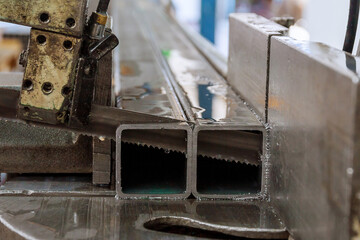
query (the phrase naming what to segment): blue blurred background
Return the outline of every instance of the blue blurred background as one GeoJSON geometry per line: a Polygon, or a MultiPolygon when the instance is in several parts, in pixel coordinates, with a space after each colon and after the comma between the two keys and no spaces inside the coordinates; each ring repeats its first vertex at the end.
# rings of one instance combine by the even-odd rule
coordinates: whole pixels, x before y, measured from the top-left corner
{"type": "MultiPolygon", "coordinates": [[[[297,22],[290,32],[292,37],[300,39],[322,42],[336,48],[341,49],[343,44],[347,22],[349,4],[349,0],[170,0],[160,0],[167,4],[171,4],[175,15],[179,21],[191,26],[198,31],[210,41],[214,43],[218,50],[224,55],[228,56],[228,40],[229,28],[228,17],[230,13],[237,12],[253,12],[268,18],[278,16],[293,16],[297,22]]],[[[358,35],[354,49],[355,53],[359,39],[358,35]]]]}

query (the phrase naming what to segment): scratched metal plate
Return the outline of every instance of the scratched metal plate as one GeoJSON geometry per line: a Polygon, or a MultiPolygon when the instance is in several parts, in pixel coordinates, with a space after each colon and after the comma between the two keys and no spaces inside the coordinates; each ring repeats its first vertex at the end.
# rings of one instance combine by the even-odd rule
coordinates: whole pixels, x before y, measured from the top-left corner
{"type": "Polygon", "coordinates": [[[7,239],[97,239],[157,239],[161,240],[170,239],[185,239],[213,238],[220,235],[222,239],[242,239],[239,237],[246,237],[268,239],[287,239],[288,235],[283,224],[270,207],[265,204],[254,203],[214,202],[172,201],[123,201],[112,198],[74,198],[56,197],[38,198],[30,197],[26,198],[8,197],[1,197],[0,202],[0,234],[7,239]],[[156,230],[156,224],[150,224],[158,219],[165,219],[161,222],[178,232],[163,232],[156,230]],[[179,232],[185,227],[190,227],[189,231],[179,232]],[[195,235],[196,231],[203,235],[195,235]]]}

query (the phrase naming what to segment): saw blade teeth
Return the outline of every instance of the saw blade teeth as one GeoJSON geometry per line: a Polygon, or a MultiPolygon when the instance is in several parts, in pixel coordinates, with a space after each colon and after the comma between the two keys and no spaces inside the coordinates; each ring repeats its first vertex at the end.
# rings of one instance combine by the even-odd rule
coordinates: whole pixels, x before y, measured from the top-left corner
{"type": "MultiPolygon", "coordinates": [[[[258,164],[252,161],[248,161],[247,159],[238,159],[225,157],[218,155],[220,156],[212,156],[201,154],[200,155],[200,156],[213,159],[216,160],[236,163],[249,165],[254,166],[259,166],[260,164],[260,159],[258,164]]],[[[162,150],[172,152],[182,153],[185,154],[185,152],[172,149],[166,147],[162,147],[154,145],[152,145],[140,142],[124,141],[122,141],[128,144],[133,144],[138,146],[145,147],[153,149],[162,150]]]]}
{"type": "MultiPolygon", "coordinates": [[[[236,163],[249,165],[254,166],[261,166],[262,161],[263,162],[265,157],[260,153],[259,152],[260,159],[257,161],[245,159],[244,158],[240,159],[219,155],[205,154],[198,154],[203,157],[221,161],[232,162],[236,163]]],[[[155,143],[151,144],[139,141],[129,141],[123,140],[122,142],[129,144],[134,144],[138,146],[150,148],[164,151],[167,153],[172,153],[170,152],[178,153],[187,154],[185,151],[169,147],[170,146],[164,146],[158,145],[155,143]]],[[[70,129],[61,129],[65,131],[71,132],[78,136],[82,135],[83,136],[102,138],[100,135],[87,132],[83,132],[73,131],[70,129]]],[[[39,126],[23,122],[19,122],[19,120],[7,119],[1,119],[1,121],[10,122],[14,124],[24,125],[28,125],[32,127],[38,127],[42,128],[44,126],[39,126]]]]}
{"type": "Polygon", "coordinates": [[[248,165],[255,166],[260,166],[260,161],[257,163],[251,162],[245,159],[239,159],[229,158],[221,156],[209,156],[202,154],[199,155],[206,158],[214,159],[213,160],[223,161],[231,163],[236,163],[248,165]]]}
{"type": "Polygon", "coordinates": [[[123,142],[129,144],[136,145],[142,147],[146,147],[152,149],[162,150],[166,152],[167,153],[173,152],[176,153],[180,153],[185,154],[185,152],[174,149],[171,149],[166,147],[162,147],[154,145],[152,145],[144,143],[138,142],[122,141],[123,142]]]}

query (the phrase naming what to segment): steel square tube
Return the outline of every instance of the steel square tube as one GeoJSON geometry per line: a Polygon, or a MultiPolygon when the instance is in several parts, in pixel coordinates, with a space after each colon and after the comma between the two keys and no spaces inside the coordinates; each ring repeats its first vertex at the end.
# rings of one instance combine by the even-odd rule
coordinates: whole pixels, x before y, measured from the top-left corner
{"type": "Polygon", "coordinates": [[[190,175],[192,151],[192,134],[191,127],[186,124],[161,124],[155,125],[145,124],[143,125],[123,125],[119,127],[117,131],[116,148],[116,187],[117,197],[128,199],[150,198],[173,199],[186,199],[190,194],[190,175]],[[184,151],[173,151],[167,147],[167,143],[170,147],[175,145],[180,146],[184,151]],[[162,148],[145,144],[150,138],[155,146],[162,146],[162,148]],[[136,138],[139,144],[134,143],[136,138]]]}
{"type": "Polygon", "coordinates": [[[193,134],[193,143],[194,141],[192,172],[192,192],[194,196],[200,199],[231,199],[235,200],[258,199],[262,197],[264,192],[266,181],[264,181],[266,172],[263,165],[262,156],[265,145],[263,138],[265,132],[263,128],[258,126],[210,126],[200,126],[195,127],[193,134]],[[208,153],[208,149],[212,149],[211,158],[203,155],[204,149],[208,153]],[[215,139],[219,137],[224,144],[219,144],[220,141],[215,139]]]}
{"type": "MultiPolygon", "coordinates": [[[[201,145],[197,144],[197,129],[221,130],[256,130],[261,132],[265,129],[260,119],[235,93],[226,81],[213,67],[182,32],[179,26],[170,19],[162,12],[150,4],[146,4],[141,0],[134,3],[136,11],[134,11],[143,22],[144,31],[151,32],[150,35],[154,51],[161,57],[162,67],[167,71],[171,83],[174,87],[189,120],[195,123],[195,130],[193,143],[192,170],[192,190],[194,195],[199,198],[218,198],[245,199],[248,197],[228,194],[213,194],[206,192],[202,195],[197,192],[194,184],[196,177],[196,161],[197,153],[195,153],[201,145]]],[[[208,148],[205,155],[211,158],[216,158],[216,152],[212,152],[218,145],[222,145],[222,138],[213,138],[218,141],[208,148]]],[[[265,185],[266,181],[262,181],[264,184],[258,194],[251,195],[247,198],[260,198],[265,192],[265,185]]],[[[206,140],[210,140],[205,138],[204,144],[211,144],[206,140]]],[[[237,172],[233,172],[233,177],[236,178],[237,172]]],[[[239,180],[235,185],[243,182],[239,180]]],[[[265,142],[262,138],[259,142],[265,142]]],[[[261,178],[266,174],[260,174],[261,178]]]]}

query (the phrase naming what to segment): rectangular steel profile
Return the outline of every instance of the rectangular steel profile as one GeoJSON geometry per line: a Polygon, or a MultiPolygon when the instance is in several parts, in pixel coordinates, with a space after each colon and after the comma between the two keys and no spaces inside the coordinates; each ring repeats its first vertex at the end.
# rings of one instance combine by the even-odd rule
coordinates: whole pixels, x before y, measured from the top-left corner
{"type": "Polygon", "coordinates": [[[230,15],[230,33],[228,71],[228,81],[239,95],[247,102],[251,105],[265,122],[267,118],[267,96],[268,82],[269,66],[270,40],[272,36],[278,36],[286,34],[288,29],[274,22],[256,14],[250,13],[236,13],[230,15]]]}
{"type": "Polygon", "coordinates": [[[266,182],[264,179],[266,169],[263,165],[262,158],[265,147],[265,142],[263,139],[266,133],[262,126],[248,126],[239,124],[239,125],[224,126],[214,125],[197,125],[193,132],[193,142],[194,146],[193,150],[192,177],[192,192],[194,196],[200,199],[222,199],[243,200],[261,198],[266,182]],[[212,157],[206,157],[205,152],[212,157]],[[222,143],[215,139],[221,139],[222,143]]]}
{"type": "Polygon", "coordinates": [[[118,128],[116,142],[116,189],[117,197],[127,199],[151,198],[172,199],[185,199],[191,194],[190,183],[192,148],[192,130],[190,126],[186,124],[159,124],[155,125],[145,124],[143,125],[123,125],[118,128]],[[150,138],[154,142],[161,143],[162,148],[155,147],[143,143],[150,138]],[[181,146],[181,149],[174,151],[166,147],[166,144],[179,146],[181,146]]]}
{"type": "MultiPolygon", "coordinates": [[[[247,131],[254,130],[259,132],[263,132],[265,128],[255,115],[241,99],[237,96],[229,85],[223,78],[197,49],[181,30],[179,26],[168,16],[153,4],[142,0],[133,3],[136,12],[139,19],[142,19],[143,27],[149,32],[154,50],[162,60],[162,68],[169,73],[171,83],[180,99],[185,112],[188,118],[195,123],[195,129],[193,135],[192,175],[192,193],[198,198],[249,199],[261,198],[266,192],[266,169],[267,164],[261,160],[261,153],[257,154],[256,158],[252,160],[258,164],[262,170],[254,175],[261,179],[261,186],[256,194],[229,194],[226,190],[222,193],[214,194],[207,192],[203,194],[199,194],[195,179],[197,174],[196,170],[196,161],[199,145],[195,139],[199,139],[198,134],[207,131],[218,131],[223,132],[226,130],[234,131],[241,130],[247,131]]],[[[216,152],[215,148],[207,147],[205,155],[216,160],[220,167],[227,167],[229,162],[219,160],[218,157],[221,157],[221,152],[216,152]]],[[[223,145],[223,140],[220,136],[215,136],[208,138],[204,138],[204,142],[200,143],[211,145],[213,140],[217,143],[211,146],[223,145]]],[[[235,159],[240,168],[246,165],[247,160],[242,157],[239,159],[235,159]]],[[[260,139],[258,143],[262,152],[264,140],[260,139]]],[[[240,150],[247,144],[234,146],[240,150]]],[[[204,182],[212,180],[212,176],[207,176],[204,182]]]]}
{"type": "MultiPolygon", "coordinates": [[[[118,130],[117,136],[116,159],[116,186],[118,198],[145,198],[149,197],[158,198],[185,198],[190,195],[190,175],[189,173],[191,153],[191,128],[187,125],[159,124],[130,125],[122,125],[118,130]],[[133,158],[135,164],[142,165],[142,160],[154,161],[147,167],[153,170],[151,164],[156,165],[157,159],[151,159],[151,155],[159,156],[165,149],[172,154],[174,150],[181,153],[185,159],[182,162],[186,164],[179,168],[179,172],[184,180],[185,185],[180,187],[180,191],[174,194],[158,191],[158,195],[150,191],[139,193],[131,192],[131,184],[139,183],[140,177],[129,183],[126,182],[128,176],[122,175],[120,166],[124,158],[121,158],[121,154],[130,154],[136,152],[136,148],[142,148],[138,153],[148,152],[148,156],[138,156],[133,158]],[[180,141],[170,142],[171,134],[160,138],[155,136],[164,131],[172,134],[174,131],[180,135],[180,141]],[[125,135],[130,132],[131,137],[126,137],[125,135]],[[151,133],[148,131],[156,131],[151,133]]],[[[187,119],[172,86],[169,82],[168,75],[164,73],[159,60],[152,46],[150,39],[150,33],[144,29],[143,19],[138,17],[134,12],[132,2],[116,1],[113,6],[114,22],[119,23],[114,25],[114,33],[119,36],[119,46],[115,51],[114,55],[115,71],[115,86],[117,97],[116,101],[117,107],[122,109],[164,117],[169,117],[186,121],[187,119]]],[[[135,176],[143,170],[135,169],[131,168],[126,172],[135,176]]],[[[156,186],[150,184],[149,187],[154,189],[156,186]]],[[[143,178],[149,177],[151,182],[151,176],[148,175],[143,178]]],[[[169,160],[164,163],[171,163],[169,160]]],[[[159,172],[158,176],[164,173],[159,172]]]]}
{"type": "Polygon", "coordinates": [[[271,45],[271,61],[269,101],[270,146],[272,169],[270,175],[272,185],[270,192],[273,203],[278,209],[290,233],[297,239],[356,239],[356,235],[359,231],[359,213],[360,171],[359,142],[360,130],[359,125],[360,113],[359,108],[360,98],[359,79],[359,58],[320,43],[298,41],[288,37],[273,37],[271,45]]]}

